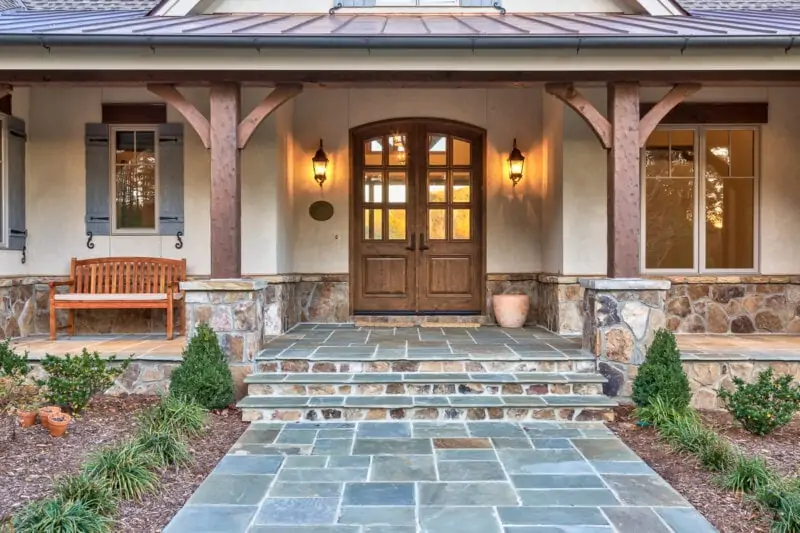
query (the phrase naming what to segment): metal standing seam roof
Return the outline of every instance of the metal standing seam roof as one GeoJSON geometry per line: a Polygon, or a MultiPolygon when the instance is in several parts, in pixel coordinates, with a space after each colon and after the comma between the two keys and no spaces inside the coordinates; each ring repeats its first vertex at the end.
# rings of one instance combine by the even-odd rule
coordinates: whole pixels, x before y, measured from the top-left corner
{"type": "Polygon", "coordinates": [[[661,38],[716,38],[722,43],[744,37],[800,37],[800,11],[695,11],[689,16],[665,16],[598,14],[419,14],[273,14],[201,15],[181,17],[146,17],[147,11],[11,11],[0,13],[0,42],[33,42],[34,37],[50,43],[66,36],[89,45],[93,40],[171,38],[189,43],[193,38],[210,43],[215,38],[251,40],[255,38],[268,38],[275,42],[282,38],[316,38],[333,45],[340,38],[365,37],[379,42],[382,38],[415,38],[433,42],[438,38],[467,38],[477,41],[484,37],[496,37],[512,43],[514,38],[605,37],[638,41],[661,38]]]}

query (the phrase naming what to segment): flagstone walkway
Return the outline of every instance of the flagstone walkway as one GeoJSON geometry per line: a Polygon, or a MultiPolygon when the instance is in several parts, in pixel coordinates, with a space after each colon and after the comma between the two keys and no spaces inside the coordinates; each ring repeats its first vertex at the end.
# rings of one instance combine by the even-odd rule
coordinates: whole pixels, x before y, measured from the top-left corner
{"type": "Polygon", "coordinates": [[[716,531],[704,518],[600,422],[362,422],[253,423],[165,529],[165,533],[547,533],[707,533],[716,531]]]}

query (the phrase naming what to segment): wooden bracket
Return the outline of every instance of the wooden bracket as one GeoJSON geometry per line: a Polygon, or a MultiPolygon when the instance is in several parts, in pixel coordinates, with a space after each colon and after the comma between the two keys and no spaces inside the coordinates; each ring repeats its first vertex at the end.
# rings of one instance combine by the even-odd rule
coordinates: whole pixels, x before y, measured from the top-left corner
{"type": "Polygon", "coordinates": [[[264,120],[281,106],[301,93],[303,89],[302,85],[298,84],[289,84],[285,85],[279,85],[260,102],[237,127],[238,149],[244,149],[257,128],[264,120]]]}
{"type": "Polygon", "coordinates": [[[210,125],[208,119],[193,105],[182,95],[174,85],[168,84],[147,84],[147,90],[158,96],[178,111],[189,123],[198,134],[205,148],[210,148],[210,125]]]}
{"type": "Polygon", "coordinates": [[[548,93],[556,97],[577,112],[582,119],[588,124],[600,141],[604,148],[609,149],[612,147],[612,130],[611,123],[571,84],[546,84],[545,89],[548,93]]]}
{"type": "Polygon", "coordinates": [[[638,146],[643,147],[651,134],[667,114],[679,104],[683,102],[687,97],[696,92],[701,88],[701,84],[676,84],[672,88],[658,103],[654,105],[640,121],[639,132],[640,137],[638,146]]]}
{"type": "Polygon", "coordinates": [[[13,89],[13,87],[9,84],[0,84],[0,98],[12,93],[13,89]]]}

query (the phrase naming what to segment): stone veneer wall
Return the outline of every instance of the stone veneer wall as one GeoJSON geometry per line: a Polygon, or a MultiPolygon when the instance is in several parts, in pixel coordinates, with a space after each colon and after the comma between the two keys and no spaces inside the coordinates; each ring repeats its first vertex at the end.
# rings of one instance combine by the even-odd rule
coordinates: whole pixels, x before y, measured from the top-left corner
{"type": "Polygon", "coordinates": [[[667,295],[667,328],[682,333],[728,333],[739,334],[762,333],[800,333],[800,276],[699,276],[695,277],[671,277],[672,286],[667,295]]]}
{"type": "Polygon", "coordinates": [[[529,296],[530,300],[530,306],[526,323],[528,325],[539,324],[540,308],[540,295],[536,274],[526,274],[512,273],[510,274],[488,274],[486,281],[486,315],[487,323],[492,324],[496,323],[492,303],[492,296],[496,294],[525,294],[529,296]]]}
{"type": "Polygon", "coordinates": [[[549,330],[561,334],[581,334],[583,330],[583,316],[582,305],[584,290],[575,276],[565,276],[546,274],[538,274],[539,303],[539,314],[537,323],[549,330]]]}
{"type": "Polygon", "coordinates": [[[264,289],[264,325],[265,335],[278,335],[287,331],[299,322],[328,323],[342,323],[350,321],[349,300],[349,276],[345,274],[341,275],[284,275],[258,277],[268,284],[264,289]]]}

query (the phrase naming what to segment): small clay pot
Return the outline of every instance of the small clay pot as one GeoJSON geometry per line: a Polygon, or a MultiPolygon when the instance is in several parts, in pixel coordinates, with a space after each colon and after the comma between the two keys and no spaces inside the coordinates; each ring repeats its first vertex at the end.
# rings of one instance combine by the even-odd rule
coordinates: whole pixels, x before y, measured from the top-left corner
{"type": "Polygon", "coordinates": [[[71,420],[71,416],[65,413],[57,413],[50,416],[48,420],[49,426],[49,432],[52,437],[59,437],[63,436],[71,420]]]}
{"type": "Polygon", "coordinates": [[[31,427],[35,425],[37,413],[36,411],[19,411],[18,414],[18,419],[19,423],[22,428],[27,428],[31,427]]]}
{"type": "Polygon", "coordinates": [[[39,416],[41,425],[45,428],[49,428],[49,417],[53,415],[61,412],[60,407],[54,406],[50,406],[39,409],[39,416]]]}

